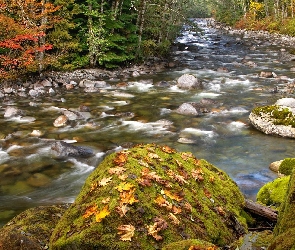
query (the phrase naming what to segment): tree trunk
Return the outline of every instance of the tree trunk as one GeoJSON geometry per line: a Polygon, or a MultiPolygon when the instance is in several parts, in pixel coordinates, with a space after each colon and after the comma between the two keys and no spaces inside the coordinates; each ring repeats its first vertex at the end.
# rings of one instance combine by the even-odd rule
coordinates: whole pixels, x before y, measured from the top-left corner
{"type": "Polygon", "coordinates": [[[245,204],[245,209],[247,210],[251,213],[258,215],[267,219],[271,221],[277,221],[277,215],[276,211],[268,207],[257,203],[250,200],[246,199],[245,204]]]}
{"type": "Polygon", "coordinates": [[[138,40],[137,51],[136,56],[138,56],[140,52],[141,48],[141,44],[142,40],[143,31],[145,19],[145,14],[147,5],[147,1],[145,0],[141,0],[140,7],[140,8],[137,21],[138,33],[138,40]]]}

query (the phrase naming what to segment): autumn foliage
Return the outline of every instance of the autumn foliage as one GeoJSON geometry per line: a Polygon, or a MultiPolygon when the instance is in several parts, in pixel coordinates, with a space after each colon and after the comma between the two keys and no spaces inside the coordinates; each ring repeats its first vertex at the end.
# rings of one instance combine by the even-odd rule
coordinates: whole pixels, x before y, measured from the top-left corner
{"type": "Polygon", "coordinates": [[[20,1],[14,0],[5,2],[2,0],[0,3],[0,66],[0,78],[3,79],[12,78],[18,75],[33,71],[38,71],[39,68],[45,64],[45,52],[52,49],[52,45],[46,43],[46,30],[51,26],[53,22],[47,23],[51,20],[51,16],[58,8],[51,4],[36,0],[24,0],[20,1]]]}

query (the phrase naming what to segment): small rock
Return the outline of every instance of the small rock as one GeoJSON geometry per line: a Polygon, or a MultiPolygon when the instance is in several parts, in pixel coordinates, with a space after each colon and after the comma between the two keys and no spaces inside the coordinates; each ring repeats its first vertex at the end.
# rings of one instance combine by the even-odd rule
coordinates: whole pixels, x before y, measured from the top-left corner
{"type": "Polygon", "coordinates": [[[200,114],[198,112],[191,104],[187,103],[183,103],[177,110],[176,108],[176,112],[183,115],[196,115],[200,114]]]}
{"type": "Polygon", "coordinates": [[[80,105],[79,107],[79,111],[82,112],[90,112],[91,111],[89,107],[84,105],[80,105]]]}
{"type": "Polygon", "coordinates": [[[74,85],[72,84],[66,84],[65,86],[67,90],[70,90],[74,88],[74,85]]]}
{"type": "Polygon", "coordinates": [[[282,160],[273,162],[269,165],[269,169],[273,171],[274,172],[278,173],[279,169],[280,166],[283,161],[284,160],[282,160]]]}
{"type": "Polygon", "coordinates": [[[273,78],[274,77],[273,72],[270,72],[262,71],[259,76],[265,78],[273,78]]]}
{"type": "Polygon", "coordinates": [[[66,115],[62,115],[60,116],[54,121],[53,125],[56,127],[61,127],[66,126],[69,119],[68,118],[66,115]]]}
{"type": "Polygon", "coordinates": [[[23,112],[20,110],[14,107],[8,106],[5,111],[4,116],[6,118],[14,117],[22,114],[23,112]]]}
{"type": "Polygon", "coordinates": [[[29,91],[29,95],[34,98],[38,97],[39,96],[39,92],[36,90],[32,89],[29,91]]]}
{"type": "Polygon", "coordinates": [[[140,76],[140,73],[137,71],[133,71],[132,73],[132,77],[136,77],[140,76]]]}
{"type": "Polygon", "coordinates": [[[42,136],[43,133],[39,130],[33,130],[30,135],[35,137],[39,137],[42,136]]]}
{"type": "Polygon", "coordinates": [[[50,95],[54,95],[55,94],[55,90],[52,88],[50,88],[48,92],[50,95]]]}
{"type": "Polygon", "coordinates": [[[77,157],[81,157],[85,158],[93,156],[94,153],[93,153],[92,149],[85,147],[79,146],[75,146],[71,144],[61,141],[56,141],[51,147],[51,148],[57,155],[57,157],[70,157],[68,156],[77,157]]]}
{"type": "Polygon", "coordinates": [[[187,74],[183,74],[177,81],[177,86],[182,89],[193,89],[202,87],[202,85],[197,78],[193,75],[187,74]]]}
{"type": "Polygon", "coordinates": [[[47,79],[46,79],[41,82],[39,83],[44,87],[52,87],[52,83],[47,79]]]}

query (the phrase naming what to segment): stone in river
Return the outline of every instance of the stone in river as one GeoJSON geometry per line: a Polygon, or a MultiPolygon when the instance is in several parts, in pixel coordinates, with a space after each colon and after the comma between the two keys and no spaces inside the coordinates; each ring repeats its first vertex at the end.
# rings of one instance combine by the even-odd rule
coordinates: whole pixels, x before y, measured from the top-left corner
{"type": "Polygon", "coordinates": [[[89,147],[75,146],[74,145],[61,141],[56,141],[51,147],[51,148],[57,155],[57,157],[70,157],[68,156],[77,157],[81,157],[86,158],[92,156],[93,156],[94,153],[93,153],[92,149],[88,148],[89,147]]]}
{"type": "Polygon", "coordinates": [[[183,74],[177,81],[177,86],[182,89],[194,89],[201,88],[202,86],[201,82],[193,75],[187,74],[183,74]]]}
{"type": "Polygon", "coordinates": [[[8,106],[5,111],[4,116],[6,118],[14,117],[22,114],[23,112],[20,110],[14,107],[8,106]]]}
{"type": "Polygon", "coordinates": [[[53,125],[56,127],[61,127],[66,126],[69,119],[68,118],[66,115],[61,115],[54,121],[53,125]]]}
{"type": "Polygon", "coordinates": [[[51,179],[47,176],[44,174],[40,173],[36,173],[34,174],[30,177],[27,180],[27,184],[34,187],[40,187],[48,185],[51,181],[51,179]]]}
{"type": "Polygon", "coordinates": [[[177,110],[176,108],[176,112],[183,115],[196,115],[200,114],[198,112],[191,104],[187,103],[183,103],[177,110]]]}

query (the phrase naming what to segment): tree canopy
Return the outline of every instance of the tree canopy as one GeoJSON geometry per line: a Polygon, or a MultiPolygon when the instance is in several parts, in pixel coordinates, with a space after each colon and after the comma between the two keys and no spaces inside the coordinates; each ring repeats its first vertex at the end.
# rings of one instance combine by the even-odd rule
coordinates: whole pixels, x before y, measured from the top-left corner
{"type": "Polygon", "coordinates": [[[2,79],[12,78],[20,74],[38,72],[48,69],[59,70],[71,70],[84,67],[99,67],[112,68],[124,66],[131,62],[139,61],[148,57],[165,55],[185,21],[190,17],[213,17],[222,22],[242,28],[255,29],[263,29],[295,35],[294,0],[82,0],[0,0],[0,75],[2,79]]]}

